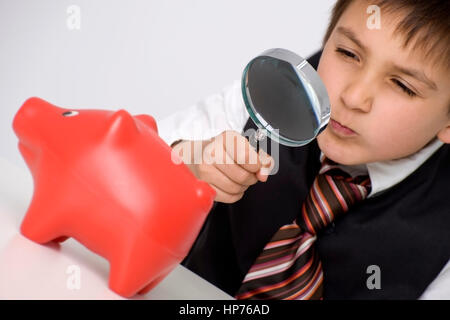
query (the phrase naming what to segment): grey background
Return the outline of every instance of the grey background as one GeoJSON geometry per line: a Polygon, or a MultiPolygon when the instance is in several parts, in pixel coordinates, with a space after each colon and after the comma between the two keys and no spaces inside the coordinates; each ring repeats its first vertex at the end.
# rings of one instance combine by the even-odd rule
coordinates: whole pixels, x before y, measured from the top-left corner
{"type": "Polygon", "coordinates": [[[11,128],[13,117],[20,106],[28,97],[37,96],[61,107],[107,109],[116,110],[122,107],[133,114],[144,113],[154,116],[157,121],[178,110],[188,107],[208,95],[219,91],[225,86],[240,78],[242,71],[249,60],[266,49],[276,47],[287,48],[305,57],[319,50],[334,0],[307,1],[293,0],[225,0],[149,0],[114,0],[0,0],[0,155],[18,165],[26,167],[17,149],[17,139],[11,128]],[[70,30],[67,26],[67,8],[71,5],[77,5],[81,11],[80,30],[70,30]]]}

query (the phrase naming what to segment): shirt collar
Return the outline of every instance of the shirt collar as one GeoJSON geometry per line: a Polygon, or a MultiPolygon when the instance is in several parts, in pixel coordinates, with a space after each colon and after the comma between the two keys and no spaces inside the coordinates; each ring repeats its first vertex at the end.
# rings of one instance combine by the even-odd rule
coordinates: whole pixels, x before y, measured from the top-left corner
{"type": "MultiPolygon", "coordinates": [[[[371,191],[368,195],[369,198],[395,185],[403,180],[418,168],[436,151],[445,143],[436,138],[423,148],[417,152],[409,156],[399,159],[376,162],[358,165],[353,165],[349,166],[345,165],[339,165],[339,167],[353,176],[368,174],[371,181],[371,191]]],[[[324,155],[321,151],[321,157],[324,155]]]]}

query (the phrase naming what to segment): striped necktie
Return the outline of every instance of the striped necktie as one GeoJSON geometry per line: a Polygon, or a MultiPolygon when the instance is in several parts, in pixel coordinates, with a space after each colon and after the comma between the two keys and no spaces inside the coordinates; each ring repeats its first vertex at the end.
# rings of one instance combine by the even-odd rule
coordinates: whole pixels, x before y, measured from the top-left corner
{"type": "Polygon", "coordinates": [[[292,223],[281,227],[270,240],[252,266],[245,277],[236,295],[236,299],[281,299],[292,300],[296,299],[309,300],[322,299],[323,285],[323,276],[321,262],[314,244],[318,231],[326,227],[338,216],[348,211],[350,206],[366,198],[371,189],[370,180],[368,175],[353,177],[338,168],[337,164],[321,154],[322,167],[316,177],[306,199],[302,204],[301,213],[292,223]]]}

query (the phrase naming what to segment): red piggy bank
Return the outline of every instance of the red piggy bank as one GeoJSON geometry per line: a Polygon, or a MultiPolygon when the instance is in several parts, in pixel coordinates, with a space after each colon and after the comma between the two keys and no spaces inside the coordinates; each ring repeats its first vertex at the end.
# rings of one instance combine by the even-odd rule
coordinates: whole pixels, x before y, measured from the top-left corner
{"type": "Polygon", "coordinates": [[[127,111],[81,110],[60,108],[38,98],[30,98],[21,107],[13,120],[13,128],[19,139],[18,147],[33,176],[34,186],[33,197],[19,230],[26,237],[41,244],[53,241],[61,242],[72,237],[94,252],[108,260],[110,265],[109,288],[125,297],[147,292],[161,281],[187,254],[213,204],[215,192],[207,183],[196,179],[184,163],[172,160],[171,148],[158,136],[156,122],[150,115],[131,116],[127,111]]]}

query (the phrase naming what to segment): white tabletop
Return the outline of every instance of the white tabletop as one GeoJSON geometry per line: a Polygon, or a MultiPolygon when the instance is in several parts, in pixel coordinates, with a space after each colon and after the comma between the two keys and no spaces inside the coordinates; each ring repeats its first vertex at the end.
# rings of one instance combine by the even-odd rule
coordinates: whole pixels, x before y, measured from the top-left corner
{"type": "MultiPolygon", "coordinates": [[[[30,202],[33,191],[33,181],[29,171],[13,164],[0,156],[0,299],[124,299],[108,289],[109,264],[107,260],[95,254],[73,239],[68,240],[60,244],[51,243],[46,245],[39,245],[23,237],[19,232],[21,222],[30,202]]],[[[184,267],[179,265],[156,287],[145,295],[137,295],[132,299],[231,299],[233,298],[184,267]]]]}

